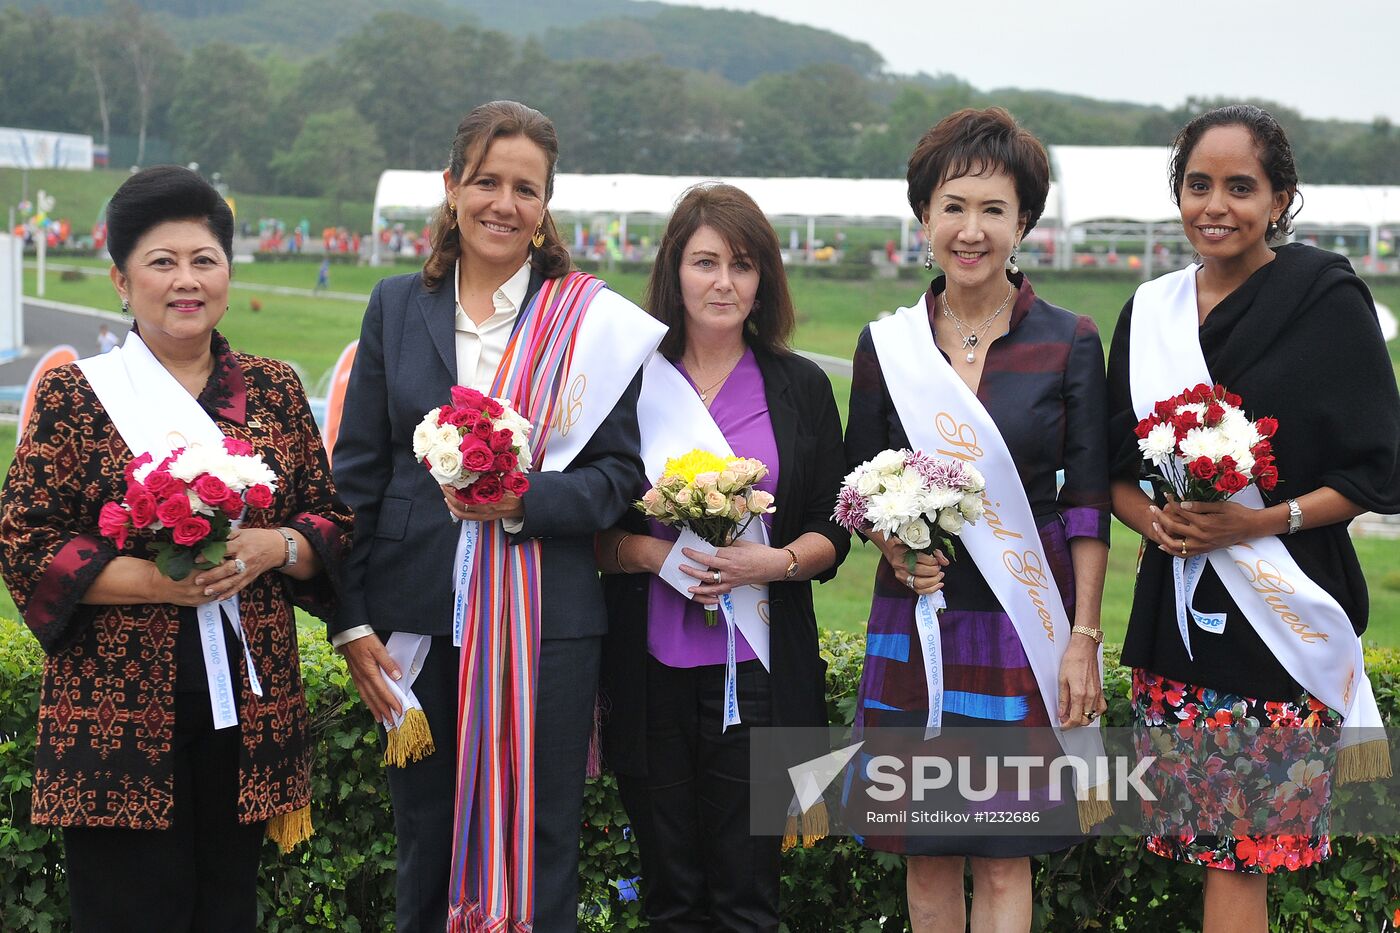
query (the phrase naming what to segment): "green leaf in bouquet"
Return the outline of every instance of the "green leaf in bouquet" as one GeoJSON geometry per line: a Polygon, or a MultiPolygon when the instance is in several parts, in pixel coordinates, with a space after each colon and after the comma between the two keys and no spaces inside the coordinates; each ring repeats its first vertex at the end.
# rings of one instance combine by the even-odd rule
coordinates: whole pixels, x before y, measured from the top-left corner
{"type": "Polygon", "coordinates": [[[219,564],[224,558],[227,548],[228,540],[212,540],[205,544],[199,553],[199,565],[201,569],[209,569],[219,564]]]}
{"type": "Polygon", "coordinates": [[[164,575],[173,580],[180,581],[186,578],[194,568],[194,556],[189,548],[169,543],[161,543],[157,548],[156,564],[159,571],[164,575]]]}

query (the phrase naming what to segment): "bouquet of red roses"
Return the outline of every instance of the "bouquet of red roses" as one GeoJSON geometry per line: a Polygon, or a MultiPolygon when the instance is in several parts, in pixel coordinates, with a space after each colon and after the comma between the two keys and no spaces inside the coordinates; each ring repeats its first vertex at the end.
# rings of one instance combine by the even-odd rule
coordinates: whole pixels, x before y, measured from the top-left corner
{"type": "Polygon", "coordinates": [[[1149,477],[1180,501],[1224,501],[1254,482],[1265,492],[1273,491],[1279,479],[1270,440],[1279,426],[1275,418],[1266,417],[1250,420],[1241,409],[1241,398],[1220,385],[1199,384],[1155,405],[1152,414],[1140,421],[1135,430],[1142,455],[1160,472],[1149,477]]]}
{"type": "Polygon", "coordinates": [[[468,505],[499,502],[506,493],[522,496],[529,488],[528,472],[531,458],[528,441],[532,425],[511,407],[508,400],[491,398],[476,390],[458,385],[451,389],[452,403],[429,411],[415,429],[413,437],[414,454],[428,469],[439,484],[451,487],[460,501],[468,505]]]}
{"type": "Polygon", "coordinates": [[[227,437],[219,447],[194,444],[176,450],[156,465],[150,452],[133,459],[124,470],[128,489],[122,501],[105,503],[99,515],[99,532],[123,550],[132,531],[157,532],[154,546],[158,570],[171,579],[182,580],[194,569],[208,570],[222,561],[233,525],[247,509],[265,509],[271,507],[277,482],[275,474],[247,442],[227,437]]]}

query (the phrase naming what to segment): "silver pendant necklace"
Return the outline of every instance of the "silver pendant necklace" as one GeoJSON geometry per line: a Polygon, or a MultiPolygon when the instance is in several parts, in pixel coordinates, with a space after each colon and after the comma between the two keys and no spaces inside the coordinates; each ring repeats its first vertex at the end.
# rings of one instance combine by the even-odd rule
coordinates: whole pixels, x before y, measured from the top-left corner
{"type": "Polygon", "coordinates": [[[967,363],[974,363],[976,359],[976,348],[994,320],[1005,310],[1015,292],[1015,285],[1009,285],[1007,295],[995,311],[979,325],[974,328],[962,321],[951,308],[946,291],[942,294],[944,315],[953,323],[961,342],[961,348],[966,350],[965,359],[967,363]],[[964,327],[972,332],[966,334],[964,327]]]}

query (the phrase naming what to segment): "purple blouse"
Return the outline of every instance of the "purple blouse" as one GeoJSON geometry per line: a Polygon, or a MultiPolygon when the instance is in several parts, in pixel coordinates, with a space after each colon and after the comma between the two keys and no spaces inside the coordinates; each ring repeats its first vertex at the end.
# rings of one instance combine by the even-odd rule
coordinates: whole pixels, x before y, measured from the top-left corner
{"type": "MultiPolygon", "coordinates": [[[[770,468],[768,475],[756,484],[757,488],[775,495],[779,476],[778,454],[765,394],[764,381],[753,352],[749,348],[711,403],[710,413],[736,456],[759,459],[770,468]]],[[[727,639],[723,617],[713,628],[706,625],[701,603],[687,599],[658,577],[650,581],[648,601],[648,650],[655,659],[670,667],[686,668],[725,663],[727,639]]],[[[736,662],[757,658],[740,631],[736,631],[736,662]]],[[[675,541],[678,531],[649,519],[650,534],[658,538],[675,541]]],[[[672,364],[690,382],[690,377],[680,362],[672,364]]],[[[763,516],[766,525],[772,516],[763,516]]]]}

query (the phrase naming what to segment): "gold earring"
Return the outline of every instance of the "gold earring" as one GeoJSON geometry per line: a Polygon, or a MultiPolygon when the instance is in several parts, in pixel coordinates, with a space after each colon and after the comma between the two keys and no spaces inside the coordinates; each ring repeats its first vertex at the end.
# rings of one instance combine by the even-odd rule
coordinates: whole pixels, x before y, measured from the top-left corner
{"type": "Polygon", "coordinates": [[[535,231],[531,238],[531,242],[535,249],[539,249],[544,245],[545,239],[545,235],[543,231],[543,214],[538,223],[535,231]]]}
{"type": "Polygon", "coordinates": [[[449,201],[447,205],[451,213],[456,214],[456,207],[455,202],[449,201]]]}

